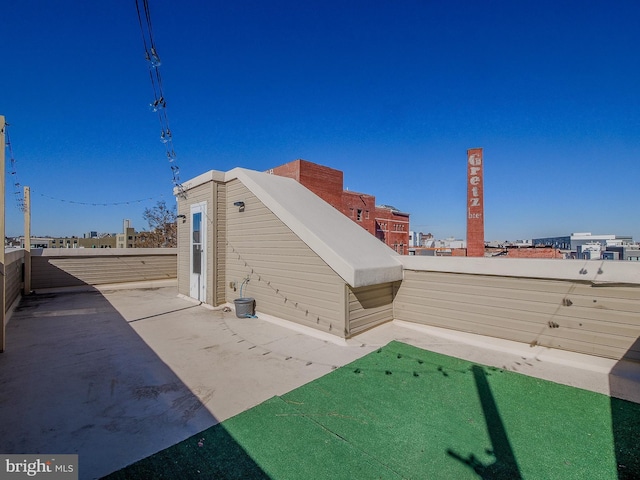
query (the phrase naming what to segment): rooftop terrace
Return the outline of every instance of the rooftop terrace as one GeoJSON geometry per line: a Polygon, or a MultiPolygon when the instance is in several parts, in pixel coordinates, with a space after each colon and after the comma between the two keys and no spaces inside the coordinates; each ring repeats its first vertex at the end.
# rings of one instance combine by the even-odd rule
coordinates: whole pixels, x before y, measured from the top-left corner
{"type": "MultiPolygon", "coordinates": [[[[147,283],[43,289],[21,299],[7,327],[7,350],[0,357],[0,420],[4,434],[0,439],[0,451],[7,453],[79,453],[80,478],[99,478],[187,439],[208,428],[320,378],[396,340],[437,353],[578,388],[640,401],[638,368],[609,359],[398,321],[385,323],[346,340],[263,315],[242,320],[223,307],[214,309],[177,295],[174,279],[147,283]]],[[[613,462],[606,478],[625,478],[625,468],[636,468],[628,458],[638,457],[638,447],[624,443],[626,465],[617,469],[613,462]]],[[[554,401],[571,402],[581,390],[567,389],[554,401]]],[[[453,463],[464,463],[470,451],[452,451],[460,456],[448,455],[453,463]]],[[[260,458],[247,444],[236,449],[239,455],[260,458]]],[[[468,469],[473,478],[493,478],[473,468],[468,469]]],[[[258,422],[252,439],[263,439],[258,422]]],[[[537,429],[547,419],[530,419],[537,429]]],[[[601,426],[611,432],[614,418],[601,426]]],[[[640,428],[637,423],[625,426],[637,433],[640,428]]],[[[620,447],[614,435],[610,451],[620,447]]],[[[500,397],[495,398],[497,408],[504,412],[500,397]]],[[[282,473],[275,478],[296,478],[282,473]]],[[[362,478],[352,471],[348,478],[362,478]]]]}
{"type": "Polygon", "coordinates": [[[585,478],[585,472],[598,472],[594,478],[640,478],[638,445],[640,386],[640,270],[634,262],[402,257],[293,180],[237,168],[228,173],[211,171],[185,183],[188,197],[178,199],[178,249],[50,249],[10,252],[4,262],[4,301],[9,318],[0,359],[0,419],[5,435],[0,436],[0,453],[79,454],[81,478],[97,478],[114,472],[115,478],[269,477],[274,478],[444,478],[585,478]],[[238,297],[250,297],[257,316],[237,316],[231,308],[238,297]]]}

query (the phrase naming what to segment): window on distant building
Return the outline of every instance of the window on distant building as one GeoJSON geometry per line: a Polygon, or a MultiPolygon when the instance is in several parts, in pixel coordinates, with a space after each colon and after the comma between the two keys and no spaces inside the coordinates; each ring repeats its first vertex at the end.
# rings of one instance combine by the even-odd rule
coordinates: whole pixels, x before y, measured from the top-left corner
{"type": "Polygon", "coordinates": [[[369,219],[369,210],[365,210],[365,218],[368,219],[369,219]]]}
{"type": "Polygon", "coordinates": [[[362,221],[362,216],[363,212],[362,209],[357,209],[357,221],[362,221]]]}

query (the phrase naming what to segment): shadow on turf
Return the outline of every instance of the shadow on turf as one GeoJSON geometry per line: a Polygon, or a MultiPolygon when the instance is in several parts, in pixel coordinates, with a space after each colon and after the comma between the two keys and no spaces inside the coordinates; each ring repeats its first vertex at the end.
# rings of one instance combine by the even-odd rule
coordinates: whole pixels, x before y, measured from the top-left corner
{"type": "MultiPolygon", "coordinates": [[[[618,477],[621,480],[630,480],[640,478],[640,443],[638,439],[640,432],[640,404],[616,398],[610,396],[613,435],[618,477]]],[[[640,364],[636,364],[638,353],[640,349],[640,336],[629,349],[620,361],[611,371],[609,376],[610,392],[619,392],[624,391],[624,380],[629,368],[636,368],[640,371],[640,364]]],[[[633,377],[637,376],[637,371],[633,373],[633,377]]]]}
{"type": "Polygon", "coordinates": [[[471,468],[483,479],[500,480],[521,480],[522,478],[517,462],[494,398],[487,380],[485,371],[481,366],[473,365],[472,369],[488,432],[492,446],[491,454],[495,457],[495,462],[485,465],[472,453],[466,458],[448,448],[446,453],[471,468]]]}
{"type": "Polygon", "coordinates": [[[197,478],[206,478],[226,480],[246,479],[265,480],[271,479],[227,431],[222,424],[218,424],[179,443],[107,476],[103,480],[165,479],[169,480],[197,478]]]}

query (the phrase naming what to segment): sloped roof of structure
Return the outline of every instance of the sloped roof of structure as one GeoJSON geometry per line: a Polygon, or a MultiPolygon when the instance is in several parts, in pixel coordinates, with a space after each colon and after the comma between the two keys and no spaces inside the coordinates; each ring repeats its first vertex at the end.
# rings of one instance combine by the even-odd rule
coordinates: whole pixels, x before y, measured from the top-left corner
{"type": "Polygon", "coordinates": [[[295,234],[321,258],[348,284],[353,288],[402,280],[402,266],[398,259],[399,255],[383,243],[305,187],[292,179],[241,168],[235,168],[225,173],[210,171],[183,184],[187,190],[207,181],[215,180],[227,182],[237,179],[241,182],[295,234]]]}

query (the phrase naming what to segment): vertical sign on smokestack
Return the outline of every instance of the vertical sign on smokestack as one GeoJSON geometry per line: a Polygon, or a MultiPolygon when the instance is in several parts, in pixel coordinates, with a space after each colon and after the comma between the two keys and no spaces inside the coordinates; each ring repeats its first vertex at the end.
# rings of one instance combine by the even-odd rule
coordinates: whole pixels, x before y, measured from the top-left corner
{"type": "Polygon", "coordinates": [[[467,173],[467,257],[484,257],[484,207],[483,184],[483,151],[481,147],[467,150],[467,173]]]}

